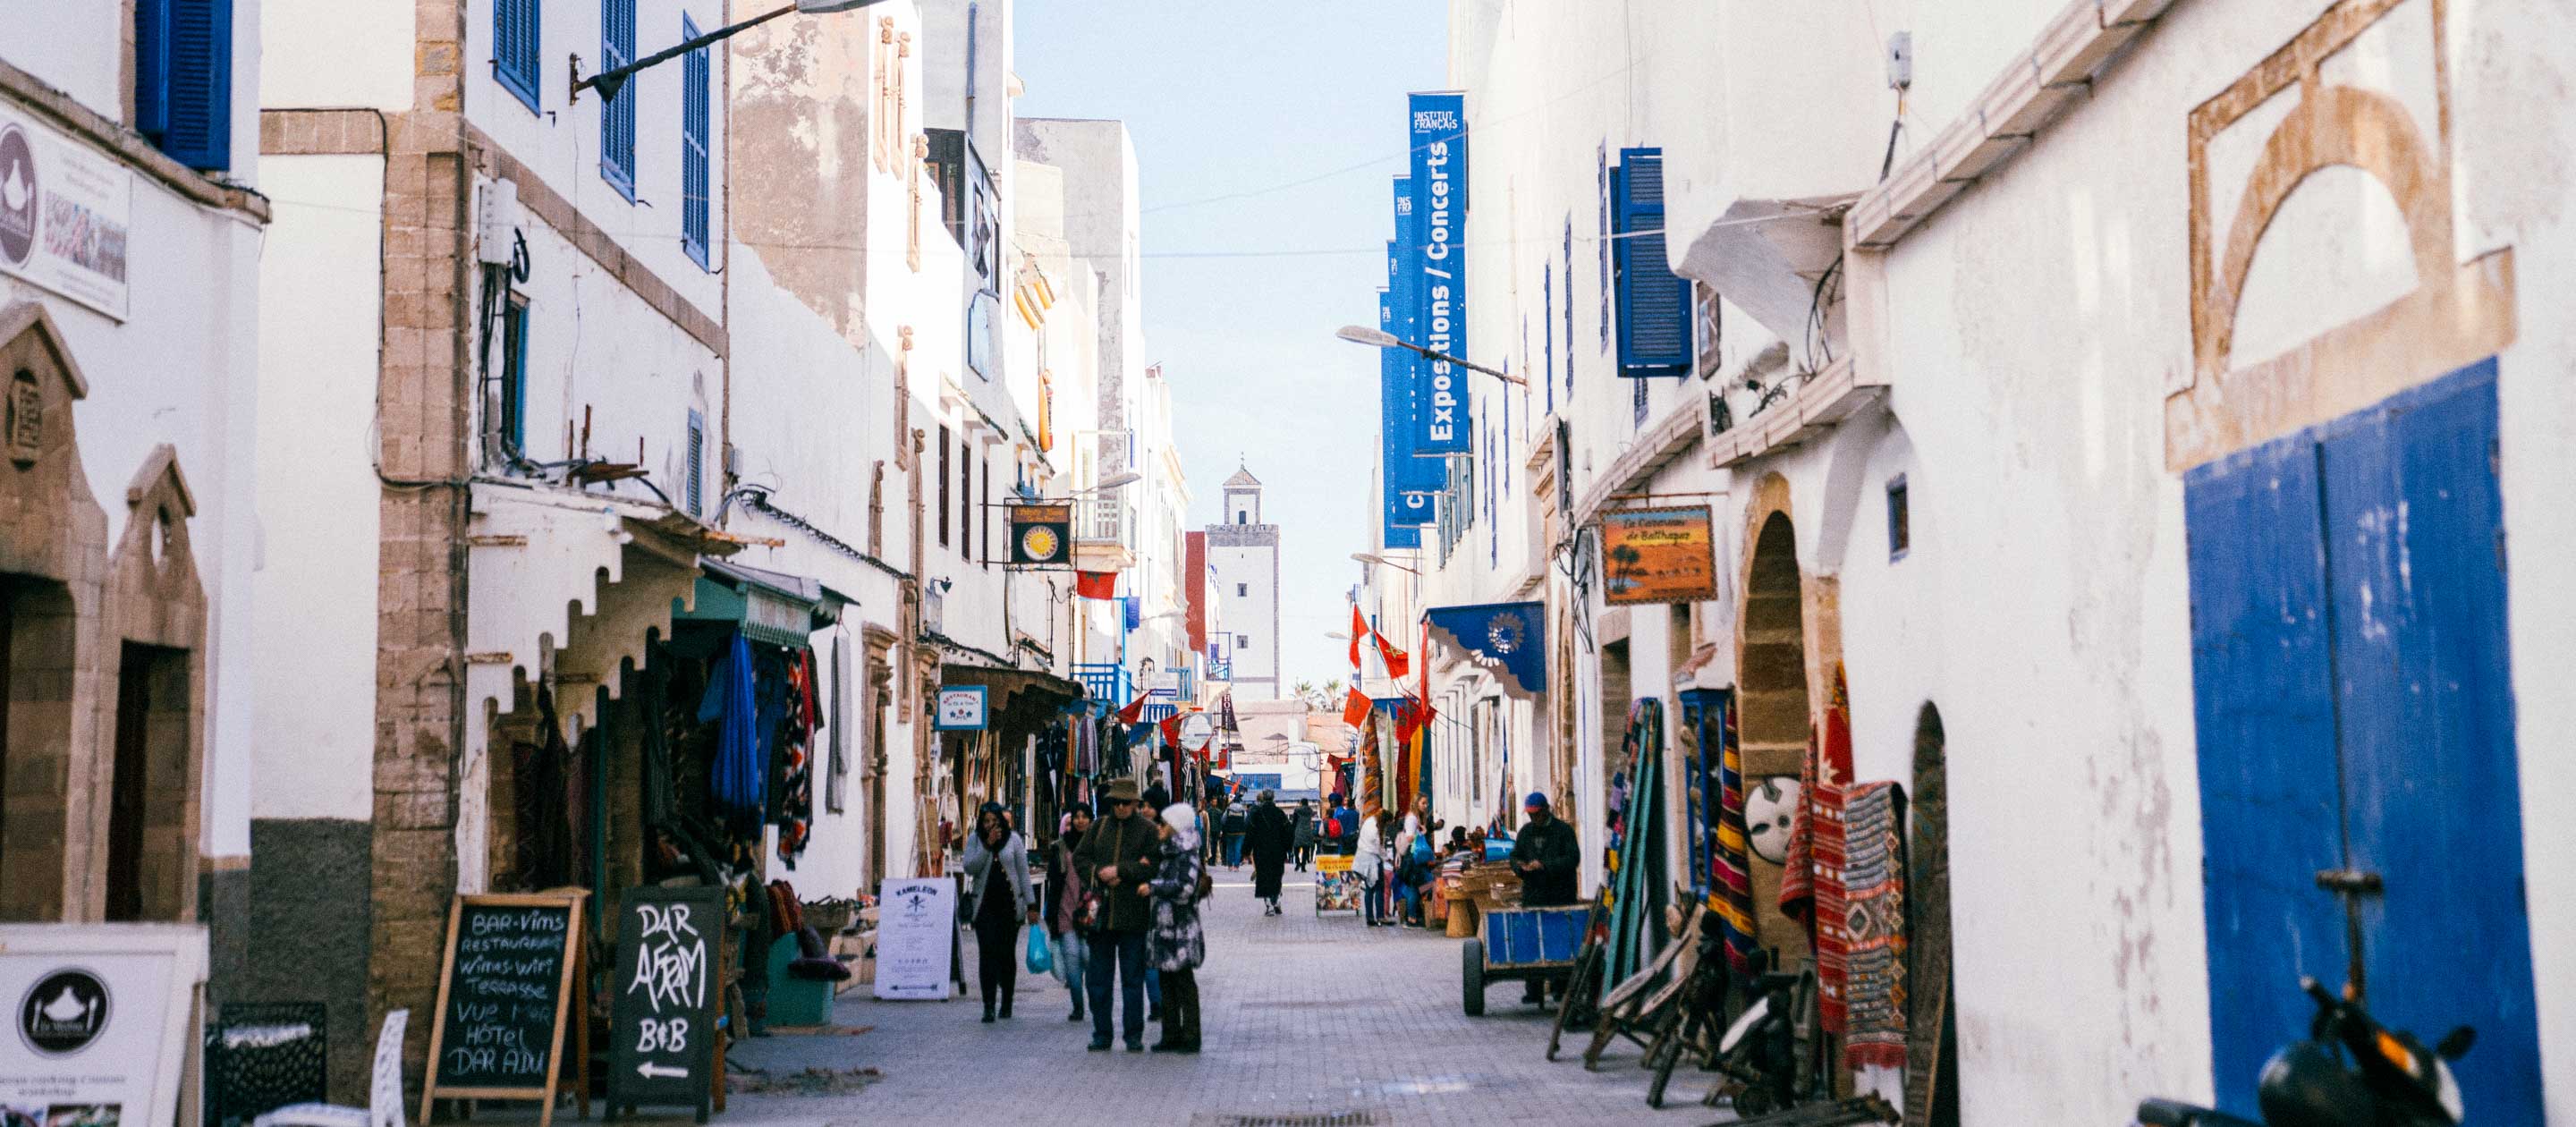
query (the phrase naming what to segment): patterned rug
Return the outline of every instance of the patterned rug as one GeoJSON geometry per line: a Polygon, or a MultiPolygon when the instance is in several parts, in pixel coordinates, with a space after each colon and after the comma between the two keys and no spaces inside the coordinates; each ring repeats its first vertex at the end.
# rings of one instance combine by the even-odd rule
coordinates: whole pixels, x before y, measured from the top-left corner
{"type": "Polygon", "coordinates": [[[1819,990],[1819,1016],[1824,1032],[1838,1036],[1846,1032],[1848,948],[1845,890],[1845,796],[1853,770],[1847,687],[1840,664],[1833,669],[1831,700],[1818,730],[1811,732],[1810,749],[1802,773],[1804,802],[1792,835],[1778,903],[1784,914],[1811,925],[1819,990]]]}
{"type": "Polygon", "coordinates": [[[1757,946],[1752,910],[1752,894],[1740,745],[1734,697],[1730,693],[1721,707],[1722,718],[1719,727],[1721,809],[1716,834],[1717,846],[1712,864],[1715,886],[1710,901],[1720,920],[1730,965],[1737,974],[1750,974],[1750,956],[1757,946]]]}
{"type": "Polygon", "coordinates": [[[1855,787],[1846,799],[1845,828],[1847,854],[1844,867],[1847,962],[1846,1004],[1848,1027],[1844,1058],[1848,1066],[1904,1067],[1907,1059],[1906,1019],[1904,867],[1902,793],[1894,783],[1874,782],[1855,787]]]}

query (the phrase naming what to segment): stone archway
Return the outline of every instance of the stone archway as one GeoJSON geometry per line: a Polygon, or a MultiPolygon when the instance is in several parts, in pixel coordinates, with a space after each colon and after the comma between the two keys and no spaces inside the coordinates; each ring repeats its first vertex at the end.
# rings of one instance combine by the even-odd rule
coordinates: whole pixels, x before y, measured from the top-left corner
{"type": "Polygon", "coordinates": [[[204,653],[207,606],[188,531],[196,506],[170,445],[156,447],[127,489],[128,516],[108,564],[109,579],[98,652],[99,740],[84,799],[76,796],[74,808],[89,810],[91,825],[104,829],[104,839],[87,859],[84,902],[90,919],[184,921],[197,917],[202,762],[204,653]]]}
{"type": "Polygon", "coordinates": [[[48,921],[80,918],[82,902],[74,893],[85,878],[94,821],[72,816],[73,780],[86,778],[92,766],[97,718],[98,617],[105,597],[107,518],[90,491],[80,459],[72,406],[86,395],[86,381],[42,304],[27,300],[0,308],[0,517],[0,797],[0,921],[48,921]]]}
{"type": "Polygon", "coordinates": [[[1908,1051],[1904,1115],[1906,1127],[1958,1127],[1960,1102],[1957,1087],[1959,1071],[1949,901],[1949,868],[1945,732],[1937,706],[1928,700],[1919,709],[1915,734],[1907,860],[1908,1051]]]}
{"type": "MultiPolygon", "coordinates": [[[[1795,788],[1805,757],[1812,709],[1807,582],[1799,563],[1787,481],[1774,473],[1757,483],[1743,542],[1751,546],[1744,562],[1737,640],[1737,700],[1742,771],[1749,815],[1769,791],[1795,788]]],[[[1793,965],[1807,956],[1805,928],[1779,912],[1778,898],[1784,869],[1775,857],[1765,856],[1758,839],[1749,859],[1756,941],[1793,965]]]]}

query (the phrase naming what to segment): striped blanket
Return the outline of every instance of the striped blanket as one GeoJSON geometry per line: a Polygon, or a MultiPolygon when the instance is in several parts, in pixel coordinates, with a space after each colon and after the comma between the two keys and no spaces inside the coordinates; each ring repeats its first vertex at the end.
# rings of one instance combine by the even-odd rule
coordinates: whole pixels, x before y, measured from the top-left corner
{"type": "Polygon", "coordinates": [[[1902,796],[1895,783],[1874,782],[1854,787],[1846,799],[1844,827],[1847,848],[1842,880],[1846,890],[1846,1002],[1848,1028],[1844,1054],[1847,1065],[1901,1068],[1907,1063],[1904,890],[1905,854],[1902,838],[1902,796]]]}
{"type": "Polygon", "coordinates": [[[1739,974],[1751,974],[1750,956],[1758,945],[1752,911],[1752,895],[1741,754],[1734,697],[1730,692],[1720,708],[1721,718],[1718,729],[1720,809],[1712,867],[1714,883],[1710,902],[1720,921],[1730,966],[1739,974]]]}
{"type": "Polygon", "coordinates": [[[1846,1032],[1848,950],[1845,885],[1845,796],[1853,770],[1847,687],[1839,663],[1832,673],[1832,694],[1821,724],[1811,734],[1809,753],[1802,772],[1804,802],[1794,825],[1778,903],[1783,913],[1811,926],[1819,991],[1819,1015],[1824,1032],[1837,1035],[1846,1032]]]}

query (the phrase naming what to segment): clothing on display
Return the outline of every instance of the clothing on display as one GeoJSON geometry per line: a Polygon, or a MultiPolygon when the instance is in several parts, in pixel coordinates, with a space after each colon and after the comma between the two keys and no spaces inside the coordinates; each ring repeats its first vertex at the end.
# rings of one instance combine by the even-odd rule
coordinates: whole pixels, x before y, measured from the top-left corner
{"type": "Polygon", "coordinates": [[[1906,936],[1902,794],[1893,782],[1874,782],[1854,787],[1846,801],[1847,858],[1842,879],[1847,889],[1848,961],[1846,1064],[1901,1068],[1906,1064],[1906,936]]]}

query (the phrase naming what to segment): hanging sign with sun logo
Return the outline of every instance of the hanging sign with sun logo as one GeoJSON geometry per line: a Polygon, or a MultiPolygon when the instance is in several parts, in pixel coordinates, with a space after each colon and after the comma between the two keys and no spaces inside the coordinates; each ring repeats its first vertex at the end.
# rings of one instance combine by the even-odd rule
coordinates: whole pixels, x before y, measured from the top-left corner
{"type": "Polygon", "coordinates": [[[1015,503],[1008,508],[1011,539],[1011,564],[1016,565],[1062,565],[1066,563],[1071,531],[1071,505],[1063,502],[1015,503]]]}

